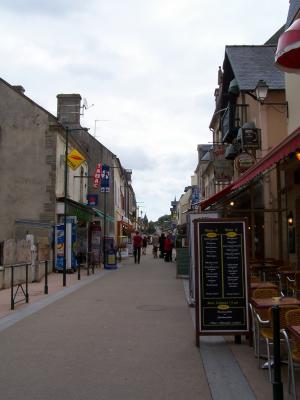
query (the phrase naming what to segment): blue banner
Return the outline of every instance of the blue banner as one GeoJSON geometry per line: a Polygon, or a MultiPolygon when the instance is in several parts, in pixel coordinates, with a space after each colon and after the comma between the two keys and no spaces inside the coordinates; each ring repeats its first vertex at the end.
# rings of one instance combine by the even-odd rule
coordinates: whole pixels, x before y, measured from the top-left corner
{"type": "Polygon", "coordinates": [[[103,164],[102,166],[101,179],[101,192],[109,192],[109,188],[110,184],[109,179],[110,171],[110,167],[107,165],[103,164]]]}

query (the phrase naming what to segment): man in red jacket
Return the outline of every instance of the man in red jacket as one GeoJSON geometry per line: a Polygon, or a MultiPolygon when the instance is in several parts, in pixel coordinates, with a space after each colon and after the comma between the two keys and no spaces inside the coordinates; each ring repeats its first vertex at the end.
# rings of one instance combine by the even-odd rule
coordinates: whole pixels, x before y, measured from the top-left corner
{"type": "Polygon", "coordinates": [[[135,235],[133,237],[133,251],[135,263],[140,263],[141,248],[142,246],[143,240],[141,236],[140,236],[138,231],[135,231],[135,235]]]}

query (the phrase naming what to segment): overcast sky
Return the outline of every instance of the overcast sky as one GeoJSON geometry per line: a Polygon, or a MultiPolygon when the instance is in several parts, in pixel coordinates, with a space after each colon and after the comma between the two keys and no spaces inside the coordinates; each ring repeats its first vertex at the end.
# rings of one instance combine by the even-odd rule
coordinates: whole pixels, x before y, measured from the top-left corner
{"type": "Polygon", "coordinates": [[[262,44],[286,22],[289,0],[147,0],[0,0],[1,21],[0,30],[1,77],[12,85],[21,84],[26,90],[27,95],[56,116],[56,94],[61,93],[80,93],[90,106],[81,121],[106,146],[119,157],[124,167],[133,170],[133,184],[137,199],[149,219],[156,220],[159,216],[169,213],[170,203],[175,197],[179,198],[188,184],[197,164],[197,144],[208,143],[212,140],[208,126],[214,109],[214,90],[217,86],[217,76],[218,66],[223,64],[225,45],[244,44],[262,44]]]}

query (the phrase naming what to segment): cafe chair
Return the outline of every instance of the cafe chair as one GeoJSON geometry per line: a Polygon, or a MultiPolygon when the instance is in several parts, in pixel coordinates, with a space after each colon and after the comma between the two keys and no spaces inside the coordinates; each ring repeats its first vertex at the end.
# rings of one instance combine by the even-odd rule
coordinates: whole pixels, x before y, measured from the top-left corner
{"type": "MultiPolygon", "coordinates": [[[[250,303],[249,303],[252,320],[253,344],[255,357],[258,357],[258,365],[260,368],[260,328],[263,324],[262,322],[259,326],[259,321],[264,321],[264,320],[268,321],[267,325],[269,324],[268,318],[269,314],[267,308],[266,310],[262,310],[258,313],[250,303]]],[[[274,297],[278,297],[278,289],[272,288],[258,288],[253,291],[252,296],[254,298],[261,298],[259,299],[274,297]]]]}
{"type": "Polygon", "coordinates": [[[257,357],[257,338],[258,340],[257,331],[257,321],[256,312],[254,308],[251,303],[249,303],[250,315],[251,315],[252,335],[253,342],[254,356],[257,357]]]}
{"type": "MultiPolygon", "coordinates": [[[[286,329],[283,329],[281,332],[284,338],[287,350],[288,358],[288,391],[290,395],[292,391],[293,398],[296,400],[297,398],[296,390],[295,375],[294,370],[300,367],[300,341],[298,337],[294,335],[289,331],[288,334],[286,329]]],[[[300,308],[291,310],[286,313],[286,326],[300,325],[300,308]]]]}
{"type": "Polygon", "coordinates": [[[288,276],[286,278],[287,295],[292,297],[295,296],[296,288],[296,280],[288,276]]]}
{"type": "Polygon", "coordinates": [[[261,280],[259,276],[255,275],[251,275],[250,278],[250,282],[253,283],[257,283],[261,282],[261,280]]]}
{"type": "MultiPolygon", "coordinates": [[[[266,344],[268,365],[269,377],[270,381],[272,381],[271,366],[271,359],[270,348],[273,343],[273,329],[272,312],[272,308],[269,308],[268,312],[269,314],[269,320],[262,320],[260,316],[256,314],[258,325],[257,333],[258,337],[257,344],[258,342],[257,356],[258,354],[259,369],[260,367],[260,360],[261,356],[260,351],[260,339],[264,340],[266,344]]],[[[280,329],[282,330],[286,328],[287,326],[286,314],[290,311],[295,309],[295,306],[281,306],[280,309],[280,329]]]]}

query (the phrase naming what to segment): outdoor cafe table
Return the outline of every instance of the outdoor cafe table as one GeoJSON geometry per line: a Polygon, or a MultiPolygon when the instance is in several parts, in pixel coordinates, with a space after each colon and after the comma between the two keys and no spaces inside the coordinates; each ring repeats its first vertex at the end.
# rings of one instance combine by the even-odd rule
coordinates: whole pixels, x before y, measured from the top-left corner
{"type": "Polygon", "coordinates": [[[278,289],[278,286],[275,284],[271,282],[251,282],[250,285],[250,297],[251,297],[254,290],[257,289],[278,289]]]}
{"type": "Polygon", "coordinates": [[[251,297],[250,301],[255,309],[260,310],[264,310],[276,305],[281,306],[300,306],[300,302],[297,298],[291,297],[275,297],[260,299],[251,297]]]}

